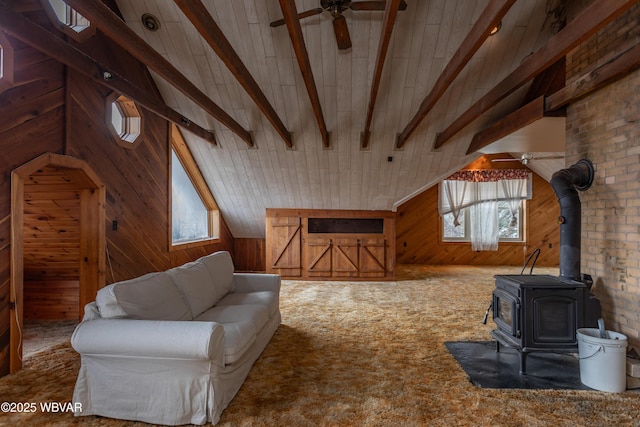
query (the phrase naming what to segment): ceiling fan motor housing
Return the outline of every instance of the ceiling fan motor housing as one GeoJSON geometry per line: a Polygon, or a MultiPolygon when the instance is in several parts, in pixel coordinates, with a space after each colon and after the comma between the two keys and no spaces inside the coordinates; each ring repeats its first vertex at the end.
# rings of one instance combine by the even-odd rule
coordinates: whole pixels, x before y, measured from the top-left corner
{"type": "MultiPolygon", "coordinates": [[[[341,0],[320,0],[320,8],[310,9],[297,14],[298,19],[301,19],[317,15],[325,11],[329,12],[333,19],[333,24],[337,45],[340,50],[345,50],[352,47],[349,31],[346,20],[342,12],[348,9],[356,11],[382,11],[386,10],[386,0],[361,1],[341,0]]],[[[285,19],[280,19],[270,23],[270,27],[278,27],[286,24],[285,19]]],[[[407,6],[405,0],[400,0],[398,10],[406,10],[407,6]]]]}
{"type": "Polygon", "coordinates": [[[352,1],[348,0],[321,0],[321,7],[324,9],[329,11],[334,18],[341,15],[342,11],[347,9],[352,1]]]}

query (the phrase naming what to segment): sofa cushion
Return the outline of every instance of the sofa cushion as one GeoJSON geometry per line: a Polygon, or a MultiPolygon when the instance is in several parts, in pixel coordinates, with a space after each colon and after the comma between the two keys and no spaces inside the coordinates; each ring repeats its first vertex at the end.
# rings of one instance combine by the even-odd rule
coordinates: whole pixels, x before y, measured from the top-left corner
{"type": "Polygon", "coordinates": [[[210,275],[213,279],[217,290],[221,298],[225,295],[234,290],[234,267],[232,259],[228,251],[218,251],[200,258],[196,262],[205,265],[210,275]]]}
{"type": "Polygon", "coordinates": [[[168,269],[167,273],[181,292],[188,304],[194,317],[199,315],[216,304],[224,295],[218,288],[208,270],[202,263],[196,262],[191,262],[169,270],[168,269]]]}
{"type": "Polygon", "coordinates": [[[270,316],[274,315],[279,310],[279,296],[277,293],[269,291],[255,291],[257,292],[241,293],[230,293],[223,297],[217,304],[218,306],[239,305],[243,305],[250,304],[263,306],[267,308],[270,316]]]}
{"type": "Polygon", "coordinates": [[[224,338],[225,364],[230,364],[239,360],[251,346],[260,330],[267,323],[268,317],[267,310],[264,306],[248,305],[230,306],[216,306],[205,312],[193,320],[200,321],[213,321],[221,324],[224,330],[224,338]]]}
{"type": "Polygon", "coordinates": [[[191,320],[192,316],[190,311],[179,291],[169,276],[164,272],[155,272],[133,279],[114,283],[99,290],[95,300],[102,318],[113,318],[122,317],[149,320],[191,320]]]}

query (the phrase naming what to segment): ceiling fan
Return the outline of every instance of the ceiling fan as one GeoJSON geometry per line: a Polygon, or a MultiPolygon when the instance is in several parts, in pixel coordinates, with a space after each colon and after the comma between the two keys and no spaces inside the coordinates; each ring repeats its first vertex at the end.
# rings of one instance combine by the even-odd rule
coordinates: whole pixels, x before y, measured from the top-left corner
{"type": "MultiPolygon", "coordinates": [[[[345,17],[341,13],[348,9],[355,11],[374,11],[385,10],[386,0],[368,1],[332,0],[321,0],[320,5],[322,7],[312,9],[302,12],[297,15],[299,19],[301,19],[319,14],[327,10],[333,18],[333,23],[334,31],[338,47],[341,50],[349,49],[352,45],[345,17]]],[[[270,27],[277,27],[285,24],[285,19],[280,19],[270,23],[270,27]]],[[[399,10],[406,10],[407,6],[406,2],[402,0],[399,6],[399,10]]]]}
{"type": "Polygon", "coordinates": [[[520,158],[510,158],[496,159],[492,159],[492,162],[505,162],[520,161],[523,165],[527,165],[530,160],[544,160],[559,159],[563,159],[565,156],[545,156],[537,157],[530,153],[526,152],[521,155],[520,158]]]}

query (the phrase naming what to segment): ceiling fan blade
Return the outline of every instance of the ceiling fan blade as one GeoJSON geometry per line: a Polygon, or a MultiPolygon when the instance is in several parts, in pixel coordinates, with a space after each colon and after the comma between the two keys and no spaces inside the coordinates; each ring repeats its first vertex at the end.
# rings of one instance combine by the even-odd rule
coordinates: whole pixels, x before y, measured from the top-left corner
{"type": "Polygon", "coordinates": [[[493,159],[490,161],[495,162],[506,162],[521,161],[521,159],[517,159],[513,158],[509,159],[506,158],[502,159],[493,159]]]}
{"type": "Polygon", "coordinates": [[[544,160],[559,159],[563,159],[566,157],[562,156],[544,156],[540,157],[533,157],[533,160],[544,160]]]}
{"type": "Polygon", "coordinates": [[[347,24],[346,19],[341,15],[334,18],[333,23],[334,31],[338,48],[341,50],[349,49],[352,45],[347,24]]]}
{"type": "MultiPolygon", "coordinates": [[[[316,15],[321,13],[324,10],[321,8],[315,8],[298,14],[298,19],[302,19],[307,17],[316,15]]],[[[284,19],[280,19],[272,22],[270,24],[271,27],[277,27],[285,24],[285,20],[284,19]]]]}
{"type": "Polygon", "coordinates": [[[377,1],[366,1],[352,2],[349,6],[350,9],[358,11],[385,10],[386,1],[382,0],[377,1]]]}
{"type": "MultiPolygon", "coordinates": [[[[368,1],[350,2],[349,8],[356,11],[371,11],[378,10],[385,11],[386,1],[382,0],[377,1],[368,1]]],[[[407,6],[406,1],[402,0],[399,6],[399,10],[406,10],[407,6]]]]}

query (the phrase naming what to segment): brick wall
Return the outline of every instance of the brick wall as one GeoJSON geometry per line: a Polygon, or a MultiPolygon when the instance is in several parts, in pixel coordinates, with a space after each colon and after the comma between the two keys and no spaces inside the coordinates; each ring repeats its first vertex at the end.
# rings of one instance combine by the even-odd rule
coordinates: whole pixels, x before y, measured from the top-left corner
{"type": "MultiPolygon", "coordinates": [[[[568,107],[567,118],[566,164],[570,165],[582,158],[590,159],[597,169],[594,184],[589,190],[580,194],[582,205],[582,246],[581,269],[583,273],[592,275],[595,283],[594,291],[602,303],[603,315],[607,328],[628,335],[630,346],[640,347],[640,71],[636,71],[615,82],[586,96],[568,107]]],[[[640,41],[640,6],[634,6],[631,10],[608,26],[567,56],[567,83],[623,52],[640,41]]]]}

